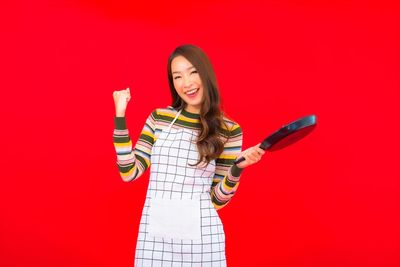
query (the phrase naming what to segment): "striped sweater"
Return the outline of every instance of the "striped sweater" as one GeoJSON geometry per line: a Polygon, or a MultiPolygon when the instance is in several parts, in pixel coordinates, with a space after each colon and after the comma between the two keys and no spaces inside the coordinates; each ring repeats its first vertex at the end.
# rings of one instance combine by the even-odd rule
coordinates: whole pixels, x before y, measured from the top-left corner
{"type": "MultiPolygon", "coordinates": [[[[132,149],[132,144],[126,124],[125,117],[114,117],[115,127],[113,137],[114,144],[117,156],[117,165],[122,179],[127,182],[135,180],[143,174],[150,166],[151,151],[154,144],[162,130],[168,127],[178,112],[171,107],[155,109],[148,117],[137,141],[134,149],[132,149]]],[[[233,164],[242,149],[242,131],[240,125],[224,116],[224,120],[228,128],[223,127],[223,141],[230,135],[225,145],[223,151],[216,160],[216,166],[215,173],[211,187],[211,199],[216,209],[222,208],[230,201],[237,189],[242,169],[233,164]]],[[[199,130],[201,126],[199,114],[191,113],[183,109],[182,112],[172,126],[174,128],[181,128],[183,127],[194,130],[199,130]]]]}

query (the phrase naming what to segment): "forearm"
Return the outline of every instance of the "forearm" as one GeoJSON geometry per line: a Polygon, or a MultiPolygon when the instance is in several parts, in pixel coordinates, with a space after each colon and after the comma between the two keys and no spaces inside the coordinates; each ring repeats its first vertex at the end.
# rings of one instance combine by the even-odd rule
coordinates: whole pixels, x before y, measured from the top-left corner
{"type": "Polygon", "coordinates": [[[225,206],[231,199],[234,195],[236,191],[239,184],[240,177],[243,170],[234,164],[228,169],[228,171],[224,178],[219,181],[212,189],[211,194],[211,199],[213,204],[216,209],[219,209],[225,206]]]}
{"type": "Polygon", "coordinates": [[[147,162],[142,158],[134,153],[132,143],[129,134],[129,132],[126,126],[126,122],[125,117],[115,117],[114,121],[115,123],[115,127],[113,137],[114,146],[116,151],[117,159],[117,164],[120,175],[123,181],[128,182],[137,179],[144,172],[147,165],[142,164],[147,162]]]}

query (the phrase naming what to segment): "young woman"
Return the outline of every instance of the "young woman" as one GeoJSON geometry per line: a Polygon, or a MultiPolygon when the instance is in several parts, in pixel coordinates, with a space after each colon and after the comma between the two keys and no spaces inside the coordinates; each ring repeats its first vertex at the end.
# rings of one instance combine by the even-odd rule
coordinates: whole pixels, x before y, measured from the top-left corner
{"type": "Polygon", "coordinates": [[[258,162],[264,153],[258,144],[242,152],[242,130],[238,123],[224,116],[220,108],[220,97],[215,75],[209,59],[200,48],[192,45],[183,45],[175,49],[169,58],[167,68],[169,85],[172,97],[172,105],[165,108],[157,108],[149,115],[133,151],[125,119],[125,111],[131,98],[129,89],[113,92],[116,111],[114,137],[118,169],[123,180],[128,182],[137,179],[150,167],[150,179],[140,224],[135,257],[135,266],[226,266],[225,249],[225,236],[221,221],[216,210],[226,206],[236,191],[243,168],[258,162]],[[243,155],[246,160],[236,165],[233,160],[243,155]]]}

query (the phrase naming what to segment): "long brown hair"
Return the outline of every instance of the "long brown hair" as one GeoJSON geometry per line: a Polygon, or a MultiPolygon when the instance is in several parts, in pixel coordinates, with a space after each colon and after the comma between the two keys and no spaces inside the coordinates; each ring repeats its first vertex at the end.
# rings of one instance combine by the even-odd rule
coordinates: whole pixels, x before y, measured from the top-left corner
{"type": "Polygon", "coordinates": [[[182,56],[188,60],[196,69],[199,74],[204,90],[204,100],[201,107],[200,114],[201,129],[196,143],[200,155],[200,159],[194,166],[200,164],[204,158],[208,165],[208,163],[219,156],[223,151],[227,138],[224,143],[220,137],[220,133],[222,133],[222,124],[226,125],[223,119],[223,114],[220,109],[220,96],[216,77],[210,61],[204,52],[199,47],[192,45],[183,45],[178,47],[173,51],[168,60],[167,70],[168,72],[168,80],[172,98],[172,107],[179,110],[184,108],[187,104],[183,100],[176,91],[174,86],[171,67],[172,60],[178,56],[182,56]]]}

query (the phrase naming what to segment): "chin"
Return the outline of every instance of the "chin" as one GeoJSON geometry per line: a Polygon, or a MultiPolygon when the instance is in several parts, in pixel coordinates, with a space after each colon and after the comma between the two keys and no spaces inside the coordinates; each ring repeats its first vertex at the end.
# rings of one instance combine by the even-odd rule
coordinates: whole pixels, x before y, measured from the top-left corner
{"type": "Polygon", "coordinates": [[[194,106],[199,106],[203,103],[200,101],[187,101],[186,103],[191,105],[194,106]]]}

